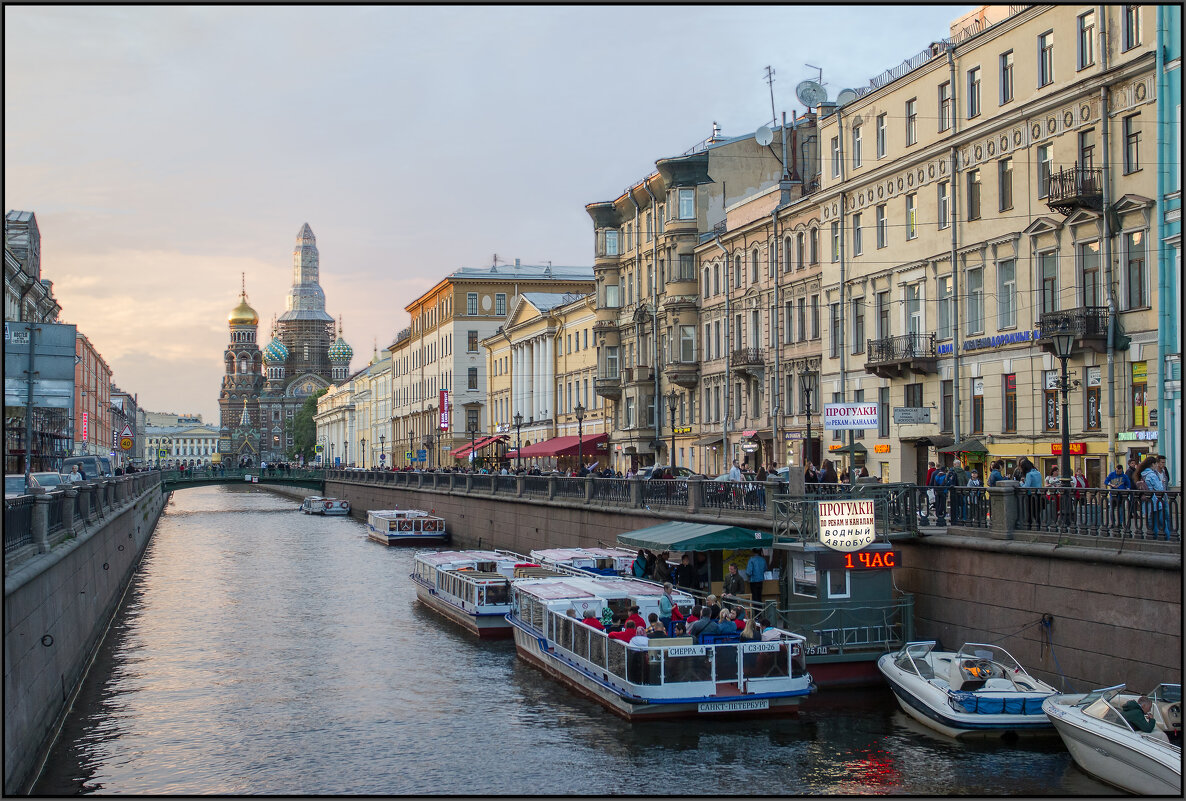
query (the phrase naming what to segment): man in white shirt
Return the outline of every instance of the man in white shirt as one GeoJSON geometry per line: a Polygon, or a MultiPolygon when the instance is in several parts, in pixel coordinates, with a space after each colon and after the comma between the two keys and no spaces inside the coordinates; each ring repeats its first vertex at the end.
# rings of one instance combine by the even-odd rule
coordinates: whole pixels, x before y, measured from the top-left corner
{"type": "Polygon", "coordinates": [[[728,474],[728,481],[735,481],[739,482],[743,480],[742,472],[741,472],[738,461],[734,460],[731,468],[728,474]]]}

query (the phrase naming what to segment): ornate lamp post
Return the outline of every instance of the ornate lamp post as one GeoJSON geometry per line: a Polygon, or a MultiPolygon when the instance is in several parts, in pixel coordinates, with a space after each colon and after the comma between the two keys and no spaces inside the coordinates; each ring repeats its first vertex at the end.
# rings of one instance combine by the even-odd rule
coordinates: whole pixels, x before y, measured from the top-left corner
{"type": "Polygon", "coordinates": [[[348,440],[344,440],[343,445],[343,467],[349,466],[348,453],[348,447],[349,443],[348,440]]]}
{"type": "Polygon", "coordinates": [[[676,391],[673,387],[666,397],[669,411],[669,416],[671,431],[671,442],[669,454],[669,462],[672,468],[676,467],[675,460],[675,413],[678,401],[678,396],[676,391]]]}
{"type": "Polygon", "coordinates": [[[806,446],[804,450],[803,466],[805,467],[812,453],[811,420],[812,409],[811,402],[815,390],[817,379],[816,374],[810,370],[809,365],[805,364],[799,375],[805,403],[807,434],[806,446]]]}
{"type": "Polygon", "coordinates": [[[471,465],[471,469],[476,460],[475,448],[474,448],[478,424],[476,420],[472,420],[467,423],[467,428],[470,435],[471,447],[469,456],[471,465]]]}
{"type": "Polygon", "coordinates": [[[1064,489],[1064,498],[1062,504],[1062,515],[1065,521],[1069,523],[1070,513],[1070,495],[1065,490],[1074,484],[1070,469],[1068,401],[1069,380],[1068,373],[1068,361],[1072,353],[1075,337],[1074,333],[1064,319],[1064,324],[1053,337],[1055,356],[1061,361],[1061,371],[1060,386],[1062,398],[1060,480],[1064,489]]]}
{"type": "Polygon", "coordinates": [[[366,469],[366,438],[360,438],[360,448],[361,468],[366,469]]]}
{"type": "Polygon", "coordinates": [[[409,467],[414,457],[414,435],[413,430],[409,426],[408,436],[409,440],[408,453],[409,454],[408,459],[409,467]]]}
{"type": "Polygon", "coordinates": [[[334,453],[335,443],[331,441],[329,444],[330,457],[329,462],[329,467],[335,467],[334,457],[334,453]]]}
{"type": "Polygon", "coordinates": [[[578,474],[583,467],[583,422],[586,410],[579,401],[574,410],[575,415],[578,422],[578,474]]]}
{"type": "Polygon", "coordinates": [[[521,470],[521,427],[523,420],[521,413],[516,412],[513,419],[516,430],[516,454],[517,470],[521,470]]]}
{"type": "Polygon", "coordinates": [[[430,431],[424,438],[422,443],[426,451],[426,455],[429,460],[428,464],[430,470],[434,463],[431,456],[432,452],[434,436],[430,431]]]}
{"type": "Polygon", "coordinates": [[[380,466],[381,468],[386,466],[385,461],[385,435],[380,435],[380,443],[381,447],[380,454],[380,466]]]}

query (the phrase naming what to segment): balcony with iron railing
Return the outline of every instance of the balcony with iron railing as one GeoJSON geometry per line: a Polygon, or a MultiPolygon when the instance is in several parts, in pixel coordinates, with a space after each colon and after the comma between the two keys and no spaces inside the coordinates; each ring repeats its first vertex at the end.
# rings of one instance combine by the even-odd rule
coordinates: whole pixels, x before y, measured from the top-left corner
{"type": "Polygon", "coordinates": [[[736,372],[757,376],[760,375],[765,365],[765,354],[762,348],[749,347],[735,349],[730,356],[730,366],[736,372]]]}
{"type": "Polygon", "coordinates": [[[622,387],[621,372],[616,365],[611,366],[602,364],[594,378],[593,387],[596,394],[607,399],[616,400],[621,397],[622,387]]]}
{"type": "Polygon", "coordinates": [[[685,362],[668,362],[663,369],[668,381],[686,389],[694,389],[698,386],[700,367],[699,362],[689,361],[685,362]]]}
{"type": "Polygon", "coordinates": [[[1109,309],[1105,306],[1092,306],[1042,313],[1039,322],[1040,333],[1039,346],[1051,354],[1055,351],[1053,337],[1059,333],[1070,332],[1075,334],[1075,350],[1091,350],[1097,353],[1106,353],[1109,321],[1109,309]]]}
{"type": "Polygon", "coordinates": [[[911,373],[924,375],[936,373],[938,369],[938,358],[935,334],[909,333],[904,335],[886,337],[876,340],[867,340],[867,357],[865,367],[866,371],[883,378],[901,377],[911,373]]]}
{"type": "Polygon", "coordinates": [[[622,369],[622,383],[627,385],[631,384],[648,383],[654,381],[654,371],[649,365],[638,365],[622,369]]]}
{"type": "Polygon", "coordinates": [[[1084,168],[1077,166],[1064,168],[1049,176],[1048,181],[1047,205],[1052,210],[1068,216],[1078,209],[1102,211],[1103,196],[1102,192],[1103,182],[1102,170],[1084,168]]]}

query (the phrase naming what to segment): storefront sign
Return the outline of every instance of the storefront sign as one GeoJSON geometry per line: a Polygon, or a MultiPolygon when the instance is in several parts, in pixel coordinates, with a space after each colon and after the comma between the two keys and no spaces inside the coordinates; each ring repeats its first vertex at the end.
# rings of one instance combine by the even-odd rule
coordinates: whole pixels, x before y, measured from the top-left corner
{"type": "Polygon", "coordinates": [[[1141,431],[1137,431],[1119,432],[1117,436],[1118,440],[1126,441],[1141,440],[1158,440],[1158,431],[1141,431]]]}
{"type": "Polygon", "coordinates": [[[439,429],[442,431],[447,431],[449,427],[449,390],[439,390],[439,429]]]}
{"type": "Polygon", "coordinates": [[[886,546],[876,546],[849,553],[819,552],[816,557],[816,571],[842,570],[891,569],[902,565],[902,551],[886,546]]]}
{"type": "Polygon", "coordinates": [[[862,404],[824,404],[824,430],[847,429],[878,429],[878,404],[860,403],[862,404]]]}
{"type": "MultiPolygon", "coordinates": [[[[961,346],[961,350],[968,351],[996,348],[1006,345],[1028,343],[1041,338],[1040,329],[1035,329],[964,340],[961,346]]],[[[952,353],[953,347],[949,342],[938,346],[936,352],[940,355],[948,355],[952,353]]]]}
{"type": "Polygon", "coordinates": [[[691,433],[691,427],[689,426],[687,427],[678,427],[674,429],[674,434],[686,434],[691,433]]]}
{"type": "Polygon", "coordinates": [[[1101,387],[1101,368],[1097,366],[1098,367],[1087,367],[1087,387],[1101,387]]]}
{"type": "Polygon", "coordinates": [[[862,500],[821,501],[817,505],[819,523],[820,541],[823,545],[836,551],[849,552],[858,551],[872,544],[875,538],[874,500],[862,500]]]}
{"type": "Polygon", "coordinates": [[[891,446],[887,444],[879,444],[874,447],[874,453],[889,453],[891,449],[891,446]]]}
{"type": "Polygon", "coordinates": [[[85,411],[82,412],[81,435],[82,441],[85,442],[88,440],[88,431],[89,413],[85,411]]]}
{"type": "Polygon", "coordinates": [[[931,407],[893,407],[893,422],[896,424],[927,424],[931,423],[931,407]]]}
{"type": "Polygon", "coordinates": [[[1132,377],[1134,381],[1147,381],[1147,363],[1143,361],[1141,362],[1136,362],[1132,364],[1132,377]]]}
{"type": "MultiPolygon", "coordinates": [[[[1087,442],[1071,442],[1069,445],[1069,451],[1071,455],[1084,455],[1087,451],[1087,442]]],[[[1053,443],[1051,446],[1051,453],[1054,455],[1062,455],[1062,447],[1061,443],[1053,443]]]]}
{"type": "Polygon", "coordinates": [[[746,430],[742,432],[742,436],[746,438],[752,437],[757,433],[756,430],[746,430]]]}

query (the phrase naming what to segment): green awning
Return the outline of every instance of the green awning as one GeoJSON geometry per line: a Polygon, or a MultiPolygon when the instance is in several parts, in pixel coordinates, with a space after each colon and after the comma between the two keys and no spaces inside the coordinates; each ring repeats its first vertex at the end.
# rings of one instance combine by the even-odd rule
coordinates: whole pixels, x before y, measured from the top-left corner
{"type": "Polygon", "coordinates": [[[716,550],[767,547],[772,546],[772,534],[736,526],[679,522],[671,522],[620,534],[617,539],[620,546],[631,548],[645,548],[655,551],[669,550],[674,551],[711,551],[716,550]]]}
{"type": "Polygon", "coordinates": [[[857,453],[863,454],[867,453],[867,448],[861,443],[855,442],[850,445],[846,445],[840,448],[834,450],[830,450],[826,453],[833,454],[859,454],[857,453]]]}

